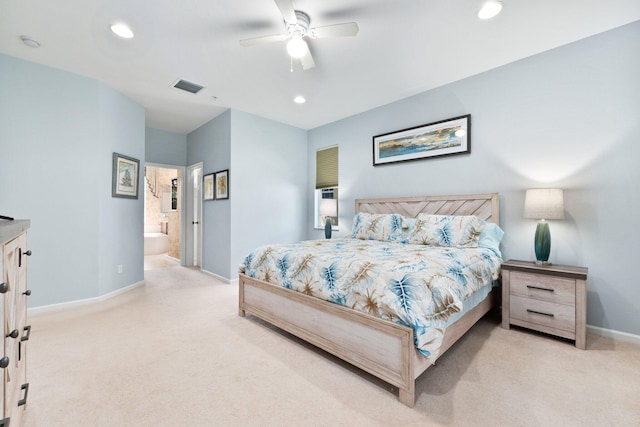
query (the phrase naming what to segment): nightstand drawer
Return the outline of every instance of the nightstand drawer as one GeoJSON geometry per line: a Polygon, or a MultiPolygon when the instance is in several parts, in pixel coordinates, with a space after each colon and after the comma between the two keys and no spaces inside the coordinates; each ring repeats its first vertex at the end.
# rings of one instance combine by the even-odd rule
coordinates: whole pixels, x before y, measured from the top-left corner
{"type": "Polygon", "coordinates": [[[521,320],[532,324],[545,326],[575,333],[576,311],[574,306],[553,303],[514,295],[510,297],[510,312],[511,318],[521,320]]]}
{"type": "Polygon", "coordinates": [[[575,306],[576,291],[575,290],[575,280],[571,279],[546,275],[519,272],[515,271],[511,273],[510,280],[511,294],[533,299],[549,302],[568,305],[575,306]]]}

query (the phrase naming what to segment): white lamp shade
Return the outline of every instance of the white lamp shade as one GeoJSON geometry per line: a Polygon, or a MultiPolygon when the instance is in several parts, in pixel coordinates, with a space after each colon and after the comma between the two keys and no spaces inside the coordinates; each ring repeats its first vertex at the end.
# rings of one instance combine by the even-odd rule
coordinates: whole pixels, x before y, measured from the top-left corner
{"type": "Polygon", "coordinates": [[[564,219],[563,189],[527,189],[525,197],[524,217],[534,219],[564,219]]]}
{"type": "Polygon", "coordinates": [[[335,199],[321,199],[320,204],[320,214],[324,217],[330,216],[330,217],[338,215],[337,214],[337,200],[335,199]]]}

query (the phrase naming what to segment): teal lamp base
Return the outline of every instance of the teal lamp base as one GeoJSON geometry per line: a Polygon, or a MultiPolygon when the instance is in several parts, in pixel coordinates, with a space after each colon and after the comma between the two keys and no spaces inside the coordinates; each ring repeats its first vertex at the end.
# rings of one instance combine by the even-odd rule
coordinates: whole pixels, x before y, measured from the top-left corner
{"type": "Polygon", "coordinates": [[[550,252],[551,240],[549,228],[549,224],[543,220],[538,223],[537,226],[534,239],[534,246],[536,257],[535,263],[539,265],[549,265],[552,263],[548,262],[550,252]]]}
{"type": "Polygon", "coordinates": [[[332,235],[332,223],[330,218],[327,218],[325,224],[325,235],[326,239],[331,239],[332,235]]]}

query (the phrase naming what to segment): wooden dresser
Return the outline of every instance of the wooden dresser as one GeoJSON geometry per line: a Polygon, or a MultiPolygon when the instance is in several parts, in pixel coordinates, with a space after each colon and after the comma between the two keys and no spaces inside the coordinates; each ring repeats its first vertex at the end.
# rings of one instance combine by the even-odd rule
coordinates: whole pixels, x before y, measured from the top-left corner
{"type": "Polygon", "coordinates": [[[0,285],[0,294],[3,298],[3,304],[0,304],[0,314],[3,320],[4,342],[0,356],[0,366],[3,372],[3,382],[0,388],[0,400],[3,404],[0,413],[0,427],[13,426],[20,426],[22,414],[26,405],[29,388],[29,384],[26,380],[26,368],[27,346],[31,329],[27,322],[27,299],[31,292],[27,287],[27,260],[31,253],[27,246],[27,231],[31,222],[27,220],[6,221],[0,219],[0,269],[2,273],[0,285]]]}
{"type": "Polygon", "coordinates": [[[574,340],[577,348],[586,349],[586,292],[587,268],[562,265],[538,265],[533,262],[510,260],[502,263],[502,327],[509,330],[511,324],[574,340]]]}

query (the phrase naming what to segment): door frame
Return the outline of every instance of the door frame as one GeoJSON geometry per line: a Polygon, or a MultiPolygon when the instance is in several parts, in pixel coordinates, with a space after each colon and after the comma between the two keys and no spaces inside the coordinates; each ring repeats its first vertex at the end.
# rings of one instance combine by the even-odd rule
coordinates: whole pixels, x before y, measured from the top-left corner
{"type": "Polygon", "coordinates": [[[200,182],[198,197],[200,201],[199,205],[198,220],[199,224],[198,231],[198,262],[194,264],[193,237],[193,232],[192,225],[194,215],[193,182],[192,174],[194,170],[201,169],[200,178],[204,175],[203,162],[200,162],[187,166],[186,170],[185,189],[185,195],[184,200],[185,206],[184,231],[185,255],[184,260],[181,264],[185,266],[196,266],[202,270],[202,251],[203,221],[202,214],[203,210],[202,201],[202,182],[200,182]]]}

